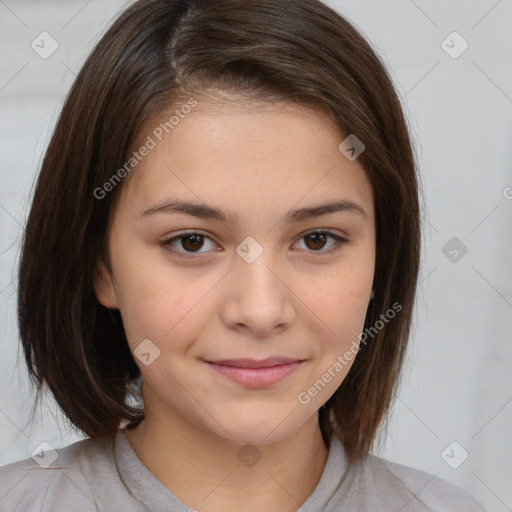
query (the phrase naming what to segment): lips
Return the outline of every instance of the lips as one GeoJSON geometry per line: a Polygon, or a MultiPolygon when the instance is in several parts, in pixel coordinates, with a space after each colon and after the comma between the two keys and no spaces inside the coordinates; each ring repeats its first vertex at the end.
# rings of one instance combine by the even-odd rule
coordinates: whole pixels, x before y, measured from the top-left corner
{"type": "Polygon", "coordinates": [[[272,357],[263,360],[247,359],[232,359],[226,360],[206,361],[210,363],[239,368],[267,368],[275,366],[285,365],[294,363],[301,362],[301,360],[292,358],[284,357],[272,357]]]}
{"type": "Polygon", "coordinates": [[[273,357],[262,360],[248,359],[235,359],[212,361],[204,361],[217,374],[219,374],[240,385],[252,388],[260,388],[274,385],[284,379],[295,371],[301,364],[304,360],[284,357],[273,357]]]}

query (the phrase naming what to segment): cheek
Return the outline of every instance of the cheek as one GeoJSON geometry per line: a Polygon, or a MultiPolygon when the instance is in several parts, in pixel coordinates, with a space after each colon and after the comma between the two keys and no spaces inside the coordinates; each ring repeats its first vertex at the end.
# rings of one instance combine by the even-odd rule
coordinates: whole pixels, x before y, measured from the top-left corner
{"type": "Polygon", "coordinates": [[[119,305],[127,338],[132,350],[144,339],[151,339],[160,347],[168,351],[171,345],[173,353],[186,349],[186,340],[195,338],[203,327],[202,322],[210,316],[205,309],[210,303],[207,296],[218,280],[218,275],[193,274],[166,263],[165,255],[143,259],[143,254],[133,257],[121,259],[117,267],[119,305]]]}
{"type": "Polygon", "coordinates": [[[309,307],[311,311],[306,308],[307,333],[312,340],[310,344],[313,361],[305,375],[297,397],[298,403],[315,410],[322,406],[341,384],[354,363],[360,344],[359,336],[363,330],[373,276],[374,275],[362,266],[351,266],[332,273],[327,277],[318,280],[309,287],[307,297],[304,301],[309,307]]]}
{"type": "Polygon", "coordinates": [[[121,239],[115,249],[118,255],[114,271],[116,279],[116,290],[119,306],[128,340],[132,348],[143,339],[147,338],[151,339],[160,337],[162,333],[172,328],[173,324],[173,317],[181,314],[185,306],[182,299],[186,294],[182,288],[179,294],[180,287],[179,283],[165,275],[166,269],[161,263],[155,260],[154,249],[150,252],[127,239],[121,239]]]}
{"type": "Polygon", "coordinates": [[[349,264],[338,266],[328,273],[319,273],[316,277],[306,276],[298,276],[294,285],[294,291],[307,307],[303,307],[304,311],[313,322],[319,322],[330,336],[327,337],[334,343],[349,337],[357,336],[363,328],[373,279],[373,272],[363,264],[349,264]]]}

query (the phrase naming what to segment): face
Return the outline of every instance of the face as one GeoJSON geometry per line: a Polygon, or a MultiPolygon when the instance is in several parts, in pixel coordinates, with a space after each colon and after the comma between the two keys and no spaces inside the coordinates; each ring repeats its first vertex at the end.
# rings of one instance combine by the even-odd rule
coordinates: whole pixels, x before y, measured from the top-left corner
{"type": "Polygon", "coordinates": [[[120,309],[129,346],[144,378],[145,413],[176,419],[233,443],[264,445],[287,437],[312,418],[343,381],[354,360],[370,297],[375,267],[375,229],[372,187],[359,160],[350,161],[337,149],[344,137],[326,114],[301,106],[284,105],[254,109],[204,99],[160,141],[152,131],[162,120],[155,121],[141,137],[144,142],[149,134],[155,143],[121,186],[119,201],[111,219],[108,236],[112,273],[108,273],[102,265],[94,283],[98,299],[106,307],[120,309]],[[308,210],[332,203],[346,204],[340,209],[308,210]],[[197,207],[176,207],[178,202],[195,203],[197,207]]]}

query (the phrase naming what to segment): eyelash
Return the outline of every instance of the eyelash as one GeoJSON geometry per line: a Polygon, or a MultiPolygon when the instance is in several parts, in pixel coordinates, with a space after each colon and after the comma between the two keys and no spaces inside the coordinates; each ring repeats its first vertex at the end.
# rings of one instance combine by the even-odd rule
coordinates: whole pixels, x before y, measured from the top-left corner
{"type": "MultiPolygon", "coordinates": [[[[205,233],[200,231],[191,231],[187,232],[183,232],[177,235],[163,241],[161,244],[166,250],[180,257],[191,259],[197,259],[202,256],[197,256],[206,253],[185,253],[173,250],[168,248],[172,243],[186,237],[198,235],[215,243],[213,239],[205,233]]],[[[299,240],[309,235],[318,234],[326,235],[336,241],[333,248],[325,251],[320,250],[316,251],[309,250],[307,252],[323,254],[332,254],[337,252],[342,249],[344,245],[348,240],[330,231],[321,231],[317,230],[308,232],[302,235],[299,240]]]]}

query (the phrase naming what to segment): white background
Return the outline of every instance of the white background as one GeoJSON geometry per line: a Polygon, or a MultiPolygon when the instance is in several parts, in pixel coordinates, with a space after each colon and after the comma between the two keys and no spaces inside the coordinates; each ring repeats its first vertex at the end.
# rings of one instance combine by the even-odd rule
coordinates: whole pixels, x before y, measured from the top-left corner
{"type": "MultiPolygon", "coordinates": [[[[401,387],[379,455],[396,462],[419,468],[455,483],[474,495],[490,512],[512,511],[512,335],[512,198],[512,160],[512,6],[510,0],[452,1],[430,0],[349,0],[327,2],[351,20],[367,37],[387,65],[402,99],[417,149],[426,202],[423,217],[423,248],[418,303],[407,365],[401,387]],[[451,58],[441,45],[454,30],[470,45],[459,58],[451,58]],[[469,249],[456,263],[443,254],[443,247],[454,236],[469,249]],[[464,448],[470,456],[455,470],[440,455],[453,440],[458,443],[448,460],[457,463],[464,448]]],[[[123,4],[119,1],[75,0],[65,2],[0,0],[0,330],[0,465],[25,458],[44,440],[58,449],[82,438],[70,433],[50,400],[30,418],[34,393],[29,387],[18,339],[15,310],[16,290],[15,276],[22,225],[28,210],[32,184],[64,98],[88,53],[123,4]],[[31,42],[43,31],[49,32],[60,46],[47,60],[32,51],[31,42]]],[[[461,48],[462,41],[452,36],[446,40],[454,52],[461,48]]]]}

